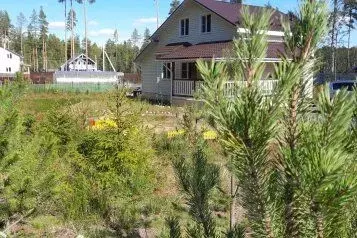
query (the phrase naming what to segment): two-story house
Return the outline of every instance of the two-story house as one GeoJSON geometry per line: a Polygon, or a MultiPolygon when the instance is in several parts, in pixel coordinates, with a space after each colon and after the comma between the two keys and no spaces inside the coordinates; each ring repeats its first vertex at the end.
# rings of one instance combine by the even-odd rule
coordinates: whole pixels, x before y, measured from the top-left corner
{"type": "Polygon", "coordinates": [[[0,47],[0,74],[7,75],[9,76],[21,71],[22,61],[22,56],[21,56],[16,53],[4,48],[0,47]]]}
{"type": "MultiPolygon", "coordinates": [[[[169,101],[172,103],[182,103],[182,101],[192,99],[194,93],[201,83],[200,74],[197,72],[195,63],[197,59],[210,59],[214,58],[218,60],[223,59],[227,50],[232,49],[233,43],[233,39],[241,32],[245,30],[240,25],[242,4],[228,2],[215,0],[184,0],[176,10],[161,26],[152,36],[150,44],[139,54],[135,61],[141,71],[143,96],[148,99],[169,101]]],[[[263,60],[267,63],[267,73],[273,69],[273,64],[279,61],[279,54],[284,51],[284,47],[283,38],[284,34],[281,22],[281,17],[289,19],[286,14],[276,10],[273,14],[271,20],[271,27],[268,33],[269,45],[266,59],[263,60]]],[[[258,13],[263,9],[262,7],[246,5],[252,13],[258,13]]]]}

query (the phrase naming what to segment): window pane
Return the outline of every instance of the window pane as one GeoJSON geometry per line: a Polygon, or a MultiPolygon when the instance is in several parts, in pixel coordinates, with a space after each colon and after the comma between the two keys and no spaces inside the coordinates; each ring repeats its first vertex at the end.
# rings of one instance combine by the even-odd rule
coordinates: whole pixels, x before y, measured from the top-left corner
{"type": "Polygon", "coordinates": [[[189,19],[186,19],[186,26],[184,27],[186,27],[185,31],[186,35],[189,35],[189,19]]]}
{"type": "Polygon", "coordinates": [[[162,70],[163,76],[161,77],[166,78],[167,77],[166,72],[165,62],[163,65],[163,69],[162,70]]]}
{"type": "Polygon", "coordinates": [[[206,17],[204,16],[201,17],[202,24],[201,28],[201,32],[206,32],[206,17]]]}
{"type": "Polygon", "coordinates": [[[183,63],[180,65],[182,65],[182,69],[181,70],[182,72],[181,76],[183,79],[187,78],[187,65],[188,67],[187,63],[183,63]]]}
{"type": "Polygon", "coordinates": [[[196,74],[196,64],[192,62],[193,63],[189,63],[189,78],[191,79],[195,79],[197,75],[196,74]]]}
{"type": "Polygon", "coordinates": [[[211,32],[211,15],[207,15],[207,32],[211,32]]]}
{"type": "Polygon", "coordinates": [[[184,35],[185,33],[185,21],[183,20],[181,20],[181,35],[184,35]]]}
{"type": "Polygon", "coordinates": [[[167,79],[171,78],[171,63],[167,63],[167,77],[165,78],[169,78],[167,79]]]}

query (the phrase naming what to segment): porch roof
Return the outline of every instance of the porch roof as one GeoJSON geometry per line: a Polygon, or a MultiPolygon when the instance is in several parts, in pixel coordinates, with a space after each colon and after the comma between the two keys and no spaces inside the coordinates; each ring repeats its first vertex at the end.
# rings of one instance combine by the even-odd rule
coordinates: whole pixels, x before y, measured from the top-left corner
{"type": "MultiPolygon", "coordinates": [[[[168,60],[191,59],[203,59],[220,58],[227,57],[228,53],[233,47],[233,41],[223,41],[221,42],[216,42],[202,43],[194,45],[180,44],[173,45],[169,45],[159,48],[156,53],[156,60],[168,60]]],[[[266,58],[271,59],[278,59],[281,54],[285,52],[284,46],[284,42],[270,42],[268,46],[267,54],[266,58]]]]}

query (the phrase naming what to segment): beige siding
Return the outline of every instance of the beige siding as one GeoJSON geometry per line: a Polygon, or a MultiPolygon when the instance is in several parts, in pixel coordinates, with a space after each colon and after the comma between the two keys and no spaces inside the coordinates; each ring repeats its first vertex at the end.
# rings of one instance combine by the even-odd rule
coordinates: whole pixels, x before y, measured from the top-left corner
{"type": "Polygon", "coordinates": [[[185,6],[179,9],[172,18],[167,21],[160,31],[159,42],[160,45],[166,45],[170,43],[184,42],[188,42],[194,44],[205,42],[217,41],[232,40],[236,32],[236,27],[212,12],[197,4],[191,1],[187,1],[185,6]],[[211,22],[211,33],[201,33],[201,16],[208,15],[206,14],[211,14],[212,19],[211,22]],[[189,18],[189,36],[180,36],[180,20],[189,18]]]}
{"type": "Polygon", "coordinates": [[[150,98],[153,99],[161,100],[161,98],[165,98],[165,100],[169,100],[171,93],[171,80],[161,78],[162,68],[162,62],[156,61],[155,58],[155,54],[156,46],[149,46],[139,65],[140,65],[142,74],[142,88],[143,94],[150,95],[150,98]]]}

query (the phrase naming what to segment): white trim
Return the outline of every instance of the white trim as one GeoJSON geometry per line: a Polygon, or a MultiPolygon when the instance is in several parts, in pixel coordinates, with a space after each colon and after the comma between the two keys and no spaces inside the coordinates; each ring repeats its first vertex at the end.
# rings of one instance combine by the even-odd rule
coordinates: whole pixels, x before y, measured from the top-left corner
{"type": "MultiPolygon", "coordinates": [[[[261,30],[261,32],[265,32],[267,35],[272,36],[283,36],[286,34],[282,31],[265,31],[261,30]]],[[[239,33],[248,33],[248,30],[245,28],[238,28],[237,31],[239,33]]]]}

